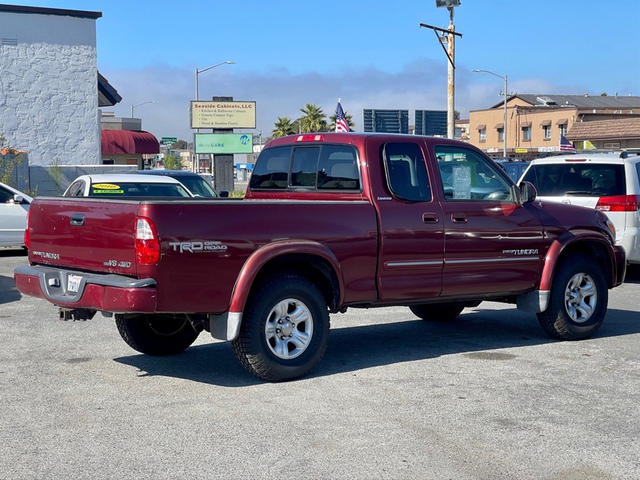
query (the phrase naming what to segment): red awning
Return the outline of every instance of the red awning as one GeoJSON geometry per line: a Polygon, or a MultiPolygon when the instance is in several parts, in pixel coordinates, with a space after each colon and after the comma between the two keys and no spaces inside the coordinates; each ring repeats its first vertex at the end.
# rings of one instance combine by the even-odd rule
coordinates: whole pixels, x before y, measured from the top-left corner
{"type": "Polygon", "coordinates": [[[115,130],[101,130],[101,147],[102,155],[115,154],[159,154],[159,142],[153,134],[143,131],[115,130]]]}

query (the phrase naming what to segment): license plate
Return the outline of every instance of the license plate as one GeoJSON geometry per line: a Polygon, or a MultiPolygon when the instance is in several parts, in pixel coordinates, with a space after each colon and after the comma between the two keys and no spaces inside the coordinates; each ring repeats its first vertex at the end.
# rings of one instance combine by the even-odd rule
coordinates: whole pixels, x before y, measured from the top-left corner
{"type": "Polygon", "coordinates": [[[77,293],[79,289],[82,278],[82,276],[70,274],[68,277],[67,286],[67,290],[68,292],[77,293]]]}

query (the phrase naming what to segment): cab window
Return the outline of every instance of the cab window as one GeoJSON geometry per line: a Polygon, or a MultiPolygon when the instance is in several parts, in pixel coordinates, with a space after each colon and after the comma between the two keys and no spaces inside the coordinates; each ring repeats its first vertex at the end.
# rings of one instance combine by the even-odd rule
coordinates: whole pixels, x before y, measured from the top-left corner
{"type": "Polygon", "coordinates": [[[434,150],[441,178],[445,199],[449,201],[513,201],[513,192],[512,185],[499,168],[489,160],[476,152],[463,147],[453,146],[436,146],[434,150]]]}

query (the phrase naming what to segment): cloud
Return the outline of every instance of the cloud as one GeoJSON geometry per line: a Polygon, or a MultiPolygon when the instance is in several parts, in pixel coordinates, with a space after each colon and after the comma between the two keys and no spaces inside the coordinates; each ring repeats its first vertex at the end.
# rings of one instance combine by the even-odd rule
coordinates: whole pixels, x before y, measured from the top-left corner
{"type": "MultiPolygon", "coordinates": [[[[199,99],[204,100],[216,96],[230,96],[239,101],[256,101],[257,128],[265,137],[269,136],[278,117],[298,118],[301,114],[300,110],[308,103],[316,103],[329,116],[333,114],[339,97],[346,112],[352,116],[358,132],[363,130],[363,109],[407,109],[412,124],[415,110],[447,110],[447,69],[443,61],[420,58],[405,65],[398,72],[390,72],[371,67],[358,69],[345,67],[326,73],[311,71],[300,73],[276,66],[260,71],[241,70],[235,66],[222,66],[199,75],[199,99]]],[[[135,109],[135,116],[143,119],[143,128],[157,136],[176,137],[190,141],[194,137],[189,122],[190,101],[195,99],[195,72],[184,68],[159,65],[136,70],[121,70],[101,71],[123,98],[120,105],[105,110],[115,112],[117,116],[130,117],[131,106],[154,100],[159,103],[143,105],[135,109]]],[[[455,108],[463,118],[468,118],[468,111],[486,109],[501,102],[504,85],[499,78],[490,79],[459,64],[456,73],[455,108]]],[[[508,93],[581,94],[586,92],[584,85],[555,84],[542,78],[516,79],[509,78],[508,93]]],[[[595,95],[602,92],[588,92],[595,95]]]]}
{"type": "MultiPolygon", "coordinates": [[[[276,68],[258,73],[234,71],[234,66],[222,67],[198,75],[199,99],[203,100],[216,96],[231,96],[237,101],[256,100],[257,128],[266,136],[270,134],[278,117],[298,118],[306,103],[314,103],[322,107],[327,116],[332,115],[339,97],[347,113],[352,114],[357,130],[362,130],[363,109],[408,109],[412,118],[415,109],[447,110],[447,84],[446,71],[440,62],[421,59],[406,65],[400,72],[388,73],[373,67],[360,70],[346,68],[329,74],[316,72],[292,73],[285,68],[276,68]]],[[[189,125],[189,102],[195,98],[195,72],[168,66],[156,66],[137,70],[121,70],[101,71],[124,99],[117,107],[103,109],[125,117],[131,116],[131,106],[152,100],[159,103],[141,105],[135,109],[135,116],[143,119],[143,128],[158,136],[174,136],[189,140],[193,133],[189,125]]]]}

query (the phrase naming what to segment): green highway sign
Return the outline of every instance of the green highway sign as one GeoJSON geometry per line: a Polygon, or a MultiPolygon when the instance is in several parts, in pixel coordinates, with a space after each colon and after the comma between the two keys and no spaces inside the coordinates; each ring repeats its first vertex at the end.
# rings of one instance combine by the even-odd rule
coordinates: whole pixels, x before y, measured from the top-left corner
{"type": "Polygon", "coordinates": [[[161,143],[165,145],[170,145],[177,142],[177,138],[175,137],[163,137],[162,136],[160,144],[161,143]]]}

